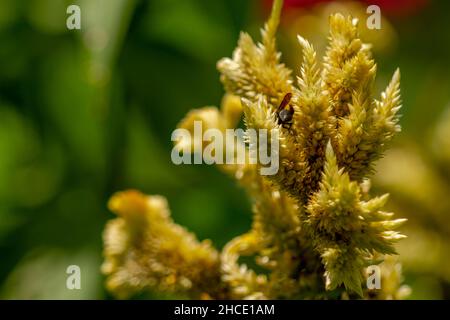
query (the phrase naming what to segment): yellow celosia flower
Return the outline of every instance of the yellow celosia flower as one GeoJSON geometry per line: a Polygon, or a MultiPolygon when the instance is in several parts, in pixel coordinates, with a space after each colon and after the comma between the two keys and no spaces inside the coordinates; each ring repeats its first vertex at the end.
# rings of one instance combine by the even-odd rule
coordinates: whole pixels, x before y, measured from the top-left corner
{"type": "Polygon", "coordinates": [[[329,144],[323,176],[319,191],[315,193],[309,202],[303,220],[305,226],[309,232],[315,247],[320,253],[325,266],[326,284],[328,289],[333,289],[343,283],[346,287],[362,296],[363,268],[371,263],[371,259],[374,253],[395,254],[393,243],[405,237],[393,230],[405,222],[405,219],[390,220],[393,214],[381,211],[387,199],[387,195],[367,201],[361,199],[362,192],[358,183],[350,180],[348,173],[338,169],[336,158],[329,144]]]}
{"type": "Polygon", "coordinates": [[[166,200],[159,196],[146,196],[137,191],[132,190],[118,193],[112,197],[109,203],[110,210],[116,213],[119,217],[109,222],[104,233],[104,251],[105,261],[102,267],[103,273],[107,275],[107,288],[122,298],[143,290],[153,289],[168,292],[185,293],[194,298],[198,298],[207,291],[212,296],[220,298],[222,293],[220,291],[219,254],[208,241],[198,242],[193,235],[171,220],[166,200]],[[206,290],[206,286],[216,287],[216,291],[206,290]]]}
{"type": "MultiPolygon", "coordinates": [[[[394,230],[403,223],[405,219],[392,219],[392,214],[382,211],[388,196],[370,198],[367,178],[372,170],[373,162],[378,159],[395,133],[399,131],[397,112],[400,107],[399,72],[395,72],[392,80],[379,101],[373,98],[372,88],[377,68],[371,56],[369,46],[359,39],[356,20],[339,14],[330,16],[329,46],[322,66],[318,63],[314,47],[302,37],[298,37],[304,59],[296,85],[291,77],[291,72],[281,61],[281,54],[276,50],[275,36],[283,1],[275,0],[271,16],[262,32],[262,43],[256,44],[248,34],[242,33],[232,58],[224,58],[217,63],[226,92],[221,109],[207,107],[191,111],[179,124],[179,128],[193,132],[195,121],[200,120],[204,129],[213,128],[222,132],[237,125],[242,112],[247,129],[276,129],[279,133],[279,170],[274,176],[260,176],[257,164],[219,164],[220,168],[235,178],[252,199],[254,217],[250,231],[230,241],[219,254],[208,242],[198,242],[195,237],[170,219],[166,203],[162,198],[143,195],[134,191],[116,194],[111,200],[110,209],[120,216],[107,225],[105,233],[105,262],[103,270],[108,277],[107,284],[109,289],[120,296],[147,289],[184,293],[194,297],[262,299],[287,298],[344,298],[355,293],[362,297],[369,297],[364,287],[365,266],[382,260],[384,254],[395,254],[393,244],[404,236],[394,230]],[[289,92],[293,96],[290,102],[293,112],[292,123],[288,126],[279,122],[278,106],[289,92]],[[238,260],[241,256],[253,257],[256,263],[267,271],[259,274],[238,260]]],[[[400,285],[400,275],[386,278],[390,286],[386,294],[379,294],[379,298],[397,298],[402,296],[394,293],[400,285]]],[[[195,151],[204,147],[201,141],[177,141],[181,149],[195,151]]],[[[240,142],[238,148],[248,148],[244,142],[240,142]]]]}

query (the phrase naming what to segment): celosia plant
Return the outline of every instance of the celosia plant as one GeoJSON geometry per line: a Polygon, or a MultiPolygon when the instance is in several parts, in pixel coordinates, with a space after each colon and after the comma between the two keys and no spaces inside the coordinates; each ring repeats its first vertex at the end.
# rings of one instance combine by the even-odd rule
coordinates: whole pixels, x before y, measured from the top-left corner
{"type": "MultiPolygon", "coordinates": [[[[370,198],[368,177],[372,174],[374,161],[381,157],[387,144],[399,129],[397,112],[400,107],[399,74],[397,70],[379,101],[372,98],[376,69],[369,46],[359,39],[355,19],[337,14],[330,16],[329,45],[322,65],[318,62],[314,48],[306,39],[298,38],[303,51],[303,63],[297,81],[293,82],[291,70],[281,63],[274,39],[283,2],[276,0],[271,15],[262,32],[262,42],[256,45],[248,34],[242,33],[233,57],[220,60],[217,65],[226,91],[221,110],[209,107],[191,111],[178,126],[192,131],[194,121],[201,121],[204,128],[214,128],[224,131],[237,125],[242,112],[247,129],[279,129],[279,170],[274,176],[260,176],[257,164],[223,164],[218,167],[233,176],[248,193],[253,203],[253,223],[250,231],[230,241],[219,253],[209,241],[198,242],[194,235],[172,221],[166,201],[161,196],[147,196],[137,191],[120,192],[112,197],[108,206],[119,217],[108,223],[104,232],[105,260],[102,270],[107,277],[107,289],[121,298],[146,290],[179,293],[194,298],[270,299],[337,298],[359,297],[374,298],[401,298],[405,290],[400,290],[401,276],[393,261],[382,264],[383,284],[380,290],[367,290],[365,269],[368,265],[380,263],[385,255],[395,254],[394,243],[405,236],[394,231],[405,219],[392,219],[393,214],[382,211],[388,196],[370,198]],[[287,93],[292,93],[293,116],[291,125],[280,124],[277,108],[287,93]],[[251,256],[266,272],[258,273],[238,261],[241,256],[251,256]]],[[[180,141],[176,145],[184,150],[185,144],[197,141],[180,141]]],[[[248,147],[242,141],[240,148],[248,147]]]]}

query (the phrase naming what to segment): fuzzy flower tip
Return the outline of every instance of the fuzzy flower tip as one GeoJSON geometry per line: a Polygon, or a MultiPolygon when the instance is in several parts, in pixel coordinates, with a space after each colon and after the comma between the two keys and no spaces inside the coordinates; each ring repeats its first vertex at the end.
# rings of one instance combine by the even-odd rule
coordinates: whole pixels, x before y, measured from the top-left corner
{"type": "Polygon", "coordinates": [[[219,257],[217,251],[211,247],[210,241],[198,242],[194,236],[184,228],[172,222],[166,200],[159,196],[147,196],[137,191],[130,190],[113,195],[109,203],[110,210],[117,214],[118,218],[110,221],[104,230],[104,251],[105,261],[102,267],[102,271],[107,277],[107,288],[117,296],[123,298],[138,292],[148,290],[157,290],[165,292],[178,292],[197,298],[206,292],[205,285],[219,282],[219,257]]]}
{"type": "Polygon", "coordinates": [[[393,243],[405,237],[394,230],[404,223],[405,219],[392,219],[392,213],[387,213],[381,210],[387,200],[387,195],[366,201],[362,200],[361,186],[356,182],[350,180],[348,173],[338,169],[336,158],[330,144],[328,145],[325,165],[322,180],[319,189],[312,197],[307,207],[304,224],[309,231],[316,250],[320,253],[326,270],[326,285],[328,289],[333,289],[342,284],[348,289],[357,293],[362,297],[363,267],[371,264],[373,255],[377,253],[386,254],[395,254],[393,243]]]}

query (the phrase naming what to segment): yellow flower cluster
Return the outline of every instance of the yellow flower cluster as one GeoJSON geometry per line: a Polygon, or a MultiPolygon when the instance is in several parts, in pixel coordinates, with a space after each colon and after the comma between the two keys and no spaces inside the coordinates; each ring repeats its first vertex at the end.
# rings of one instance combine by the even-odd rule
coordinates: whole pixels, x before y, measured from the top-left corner
{"type": "MultiPolygon", "coordinates": [[[[161,197],[148,197],[134,191],[116,194],[111,200],[110,209],[120,216],[107,225],[105,233],[105,262],[103,270],[108,277],[107,287],[120,297],[144,290],[156,290],[182,293],[193,297],[246,299],[378,297],[385,298],[388,294],[374,294],[365,288],[365,266],[382,262],[384,254],[395,254],[393,244],[404,236],[393,230],[403,223],[404,219],[392,220],[392,214],[382,211],[388,196],[371,199],[368,193],[368,177],[372,170],[373,162],[380,157],[394,134],[399,131],[397,112],[400,107],[399,72],[395,72],[391,82],[378,100],[374,99],[372,89],[377,67],[370,55],[370,47],[359,39],[355,19],[338,14],[330,16],[329,44],[322,67],[318,62],[313,46],[300,36],[299,41],[303,51],[303,62],[296,84],[291,77],[292,72],[280,62],[281,55],[276,50],[275,36],[283,1],[275,0],[270,18],[262,32],[262,43],[256,44],[247,33],[242,33],[232,58],[223,58],[217,64],[226,92],[221,108],[207,107],[191,111],[178,126],[192,132],[194,121],[201,120],[204,128],[213,128],[223,131],[236,126],[243,112],[247,129],[278,129],[280,169],[274,176],[260,176],[258,164],[219,164],[219,168],[234,177],[252,199],[254,216],[251,230],[229,242],[219,254],[208,242],[200,243],[189,233],[170,219],[166,203],[161,197]],[[292,121],[288,126],[280,123],[278,107],[288,93],[293,98],[288,102],[293,111],[292,121]],[[258,265],[268,271],[260,274],[238,261],[243,256],[253,257],[258,265]]],[[[400,285],[401,277],[385,264],[383,270],[398,277],[385,277],[391,297],[401,297],[394,294],[400,285]]],[[[180,141],[176,145],[186,151],[184,143],[190,143],[193,151],[198,141],[180,141]]],[[[242,141],[237,148],[248,148],[242,141]]]]}
{"type": "MultiPolygon", "coordinates": [[[[119,297],[127,297],[133,294],[149,288],[155,289],[165,292],[185,293],[191,297],[198,298],[203,295],[209,287],[220,289],[219,256],[217,250],[213,249],[208,241],[198,242],[194,236],[179,225],[174,224],[171,219],[166,200],[159,196],[146,196],[137,191],[130,190],[125,192],[119,192],[112,197],[109,203],[109,209],[120,216],[107,224],[104,234],[104,251],[107,258],[102,266],[102,272],[108,276],[107,288],[119,297]]],[[[220,292],[209,292],[216,297],[220,297],[220,292]]]]}

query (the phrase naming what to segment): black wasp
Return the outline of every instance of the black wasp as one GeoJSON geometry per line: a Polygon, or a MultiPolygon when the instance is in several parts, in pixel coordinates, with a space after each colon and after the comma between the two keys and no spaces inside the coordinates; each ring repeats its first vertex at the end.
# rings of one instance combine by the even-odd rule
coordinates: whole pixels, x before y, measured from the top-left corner
{"type": "Polygon", "coordinates": [[[292,123],[292,121],[294,113],[294,109],[293,107],[290,103],[292,97],[292,93],[287,93],[284,97],[278,108],[277,112],[278,118],[278,124],[282,125],[283,128],[289,128],[292,123]]]}

